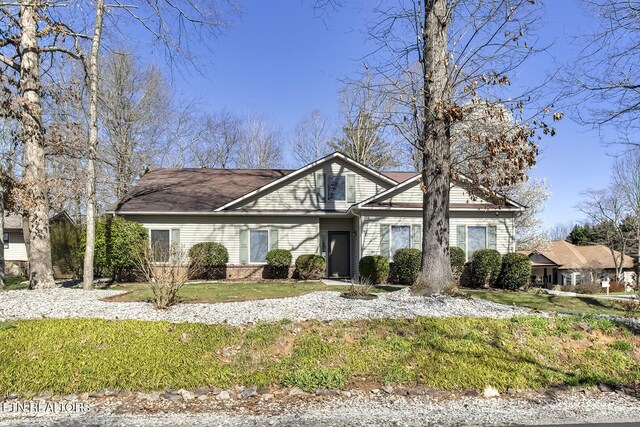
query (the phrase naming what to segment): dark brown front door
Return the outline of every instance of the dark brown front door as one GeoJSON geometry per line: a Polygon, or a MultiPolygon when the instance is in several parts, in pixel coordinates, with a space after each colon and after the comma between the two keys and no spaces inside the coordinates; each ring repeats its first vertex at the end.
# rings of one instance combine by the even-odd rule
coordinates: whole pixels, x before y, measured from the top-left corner
{"type": "Polygon", "coordinates": [[[329,250],[328,262],[329,266],[329,277],[350,277],[350,236],[348,231],[341,231],[339,232],[328,232],[329,250]]]}

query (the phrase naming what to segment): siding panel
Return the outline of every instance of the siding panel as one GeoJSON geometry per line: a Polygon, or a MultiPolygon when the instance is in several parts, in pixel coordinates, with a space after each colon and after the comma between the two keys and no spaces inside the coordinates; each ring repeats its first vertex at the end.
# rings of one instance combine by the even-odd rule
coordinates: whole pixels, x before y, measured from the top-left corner
{"type": "Polygon", "coordinates": [[[126,215],[125,219],[139,222],[146,228],[150,229],[155,228],[166,229],[179,228],[182,248],[187,251],[195,244],[200,242],[211,241],[222,243],[227,249],[229,253],[229,264],[240,264],[239,254],[240,229],[277,229],[279,238],[279,248],[292,251],[293,263],[299,255],[318,253],[318,219],[313,217],[272,217],[268,216],[256,217],[229,217],[181,216],[160,215],[156,216],[126,215]]]}
{"type": "Polygon", "coordinates": [[[26,247],[22,231],[9,231],[9,248],[4,250],[5,260],[10,261],[28,261],[26,247]]]}

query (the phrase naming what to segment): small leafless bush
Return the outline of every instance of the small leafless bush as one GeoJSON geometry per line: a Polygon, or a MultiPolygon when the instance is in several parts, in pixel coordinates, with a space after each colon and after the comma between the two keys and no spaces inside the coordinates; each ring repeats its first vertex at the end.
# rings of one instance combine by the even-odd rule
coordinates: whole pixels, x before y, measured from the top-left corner
{"type": "Polygon", "coordinates": [[[575,286],[575,292],[582,294],[593,294],[602,293],[603,289],[601,283],[597,282],[584,282],[586,283],[581,283],[575,286]]]}
{"type": "Polygon", "coordinates": [[[352,280],[347,293],[350,295],[358,296],[362,296],[369,295],[373,288],[373,283],[370,279],[366,277],[361,276],[353,280],[352,280]]]}
{"type": "Polygon", "coordinates": [[[168,249],[163,247],[157,246],[155,248],[145,245],[137,252],[136,259],[136,264],[143,276],[150,285],[153,293],[152,303],[156,309],[165,309],[179,302],[177,294],[182,287],[189,279],[194,272],[202,268],[189,261],[187,253],[179,247],[172,247],[168,249]]]}
{"type": "Polygon", "coordinates": [[[632,297],[628,299],[623,299],[617,300],[617,304],[621,309],[625,311],[628,317],[634,317],[640,315],[640,291],[636,291],[632,297]]]}

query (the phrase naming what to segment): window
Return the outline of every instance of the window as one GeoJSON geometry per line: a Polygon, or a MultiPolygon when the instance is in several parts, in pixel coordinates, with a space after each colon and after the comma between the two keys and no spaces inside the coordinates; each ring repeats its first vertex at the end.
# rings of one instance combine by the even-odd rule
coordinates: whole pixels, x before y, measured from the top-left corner
{"type": "Polygon", "coordinates": [[[327,201],[346,201],[346,180],[344,176],[327,176],[327,201]]]}
{"type": "Polygon", "coordinates": [[[4,249],[8,249],[9,247],[9,233],[3,233],[3,239],[4,249]]]}
{"type": "Polygon", "coordinates": [[[487,248],[487,227],[483,226],[470,226],[467,228],[468,240],[467,244],[468,252],[468,259],[472,259],[471,258],[476,250],[485,249],[487,248]]]}
{"type": "Polygon", "coordinates": [[[395,225],[391,227],[391,257],[393,257],[397,250],[411,247],[411,226],[395,226],[395,225]]]}
{"type": "Polygon", "coordinates": [[[153,257],[155,262],[168,262],[170,258],[170,230],[150,230],[150,240],[153,257]]]}
{"type": "Polygon", "coordinates": [[[250,230],[249,246],[250,260],[249,258],[250,263],[262,263],[266,262],[266,255],[268,251],[269,243],[268,230],[250,230]]]}

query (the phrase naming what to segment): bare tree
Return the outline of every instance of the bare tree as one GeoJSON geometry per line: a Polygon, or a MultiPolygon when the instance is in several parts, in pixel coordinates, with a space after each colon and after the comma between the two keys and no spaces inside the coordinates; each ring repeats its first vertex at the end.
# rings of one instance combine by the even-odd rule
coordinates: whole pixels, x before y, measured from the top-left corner
{"type": "Polygon", "coordinates": [[[534,88],[518,94],[509,93],[510,76],[536,50],[527,38],[535,29],[535,23],[541,12],[530,0],[431,0],[419,1],[399,0],[396,5],[382,5],[377,10],[377,17],[369,32],[379,48],[368,58],[368,67],[378,76],[376,88],[393,101],[394,109],[388,124],[418,153],[423,193],[423,234],[422,269],[414,291],[424,294],[438,293],[452,282],[449,254],[449,197],[451,178],[456,176],[452,161],[452,127],[470,113],[470,106],[485,103],[485,116],[490,117],[496,110],[490,106],[503,106],[514,114],[516,125],[512,132],[495,136],[476,136],[470,139],[486,146],[492,157],[516,166],[503,174],[472,177],[472,187],[488,189],[495,193],[503,187],[517,183],[526,177],[525,171],[534,164],[536,149],[512,150],[514,146],[532,146],[537,128],[544,133],[554,132],[543,120],[526,120],[539,112],[541,118],[548,110],[527,105],[523,101],[537,95],[534,88]]]}
{"type": "Polygon", "coordinates": [[[571,232],[574,227],[574,223],[558,223],[546,231],[547,238],[550,240],[565,240],[571,232]]]}
{"type": "Polygon", "coordinates": [[[385,133],[391,114],[391,101],[387,94],[381,92],[376,89],[376,83],[371,74],[367,73],[361,79],[347,84],[340,92],[343,125],[341,134],[332,140],[329,144],[332,149],[343,153],[365,165],[378,169],[398,165],[397,152],[387,140],[390,136],[385,133]]]}
{"type": "Polygon", "coordinates": [[[633,226],[634,238],[632,245],[635,250],[636,262],[636,277],[640,277],[640,150],[636,149],[629,152],[624,156],[618,159],[614,165],[612,181],[611,185],[620,196],[624,204],[627,216],[633,226]]]}
{"type": "Polygon", "coordinates": [[[259,116],[250,116],[242,122],[241,137],[241,142],[239,147],[236,165],[240,168],[271,168],[278,167],[282,162],[281,134],[266,118],[259,116]]]}
{"type": "Polygon", "coordinates": [[[197,136],[194,138],[191,153],[191,165],[197,167],[224,168],[229,168],[234,166],[239,156],[240,146],[243,141],[243,130],[241,120],[227,112],[223,111],[218,113],[209,115],[200,119],[203,123],[203,127],[197,131],[197,136]]]}
{"type": "Polygon", "coordinates": [[[583,48],[578,59],[569,69],[568,78],[564,79],[574,96],[574,115],[580,122],[598,127],[613,129],[618,139],[612,142],[640,146],[638,136],[640,128],[640,75],[637,71],[640,67],[640,0],[582,0],[583,4],[597,17],[598,26],[592,29],[590,34],[582,35],[583,48]]]}
{"type": "Polygon", "coordinates": [[[89,90],[89,131],[87,165],[86,170],[87,174],[86,187],[86,233],[83,275],[83,289],[93,289],[94,269],[95,237],[96,197],[96,165],[98,145],[98,90],[100,46],[102,35],[105,6],[104,0],[96,0],[94,32],[91,42],[91,47],[88,60],[87,75],[89,90]]]}
{"type": "Polygon", "coordinates": [[[299,121],[294,128],[292,139],[292,145],[293,151],[296,157],[296,162],[299,166],[303,166],[313,162],[326,155],[329,154],[329,121],[317,108],[299,121]]]}
{"type": "Polygon", "coordinates": [[[621,280],[626,249],[635,236],[630,236],[625,227],[625,222],[628,212],[624,197],[613,186],[607,189],[597,190],[588,190],[583,194],[585,199],[578,207],[583,213],[587,215],[594,224],[600,225],[599,243],[608,247],[611,253],[615,268],[616,280],[621,280]],[[614,249],[619,248],[619,252],[614,249]]]}
{"type": "Polygon", "coordinates": [[[99,111],[101,130],[104,142],[103,146],[99,151],[99,159],[106,166],[111,195],[117,200],[121,199],[144,169],[155,163],[155,157],[167,147],[168,142],[164,140],[170,132],[174,115],[170,92],[164,79],[156,67],[143,67],[129,51],[112,52],[106,59],[100,83],[99,111]]]}

